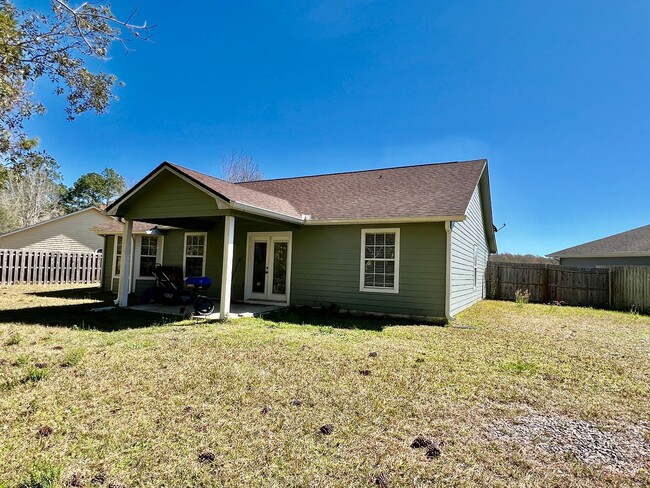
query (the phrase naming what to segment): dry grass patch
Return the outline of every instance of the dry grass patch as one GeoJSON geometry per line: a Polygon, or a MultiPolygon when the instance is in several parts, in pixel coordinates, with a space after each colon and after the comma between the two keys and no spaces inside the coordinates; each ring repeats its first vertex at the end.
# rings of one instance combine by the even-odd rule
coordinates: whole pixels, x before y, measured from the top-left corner
{"type": "Polygon", "coordinates": [[[453,327],[417,326],[289,313],[271,320],[245,319],[222,323],[181,322],[161,324],[161,318],[128,311],[106,312],[98,318],[85,314],[86,328],[74,327],[71,316],[54,317],[68,310],[96,306],[99,302],[82,290],[72,297],[32,295],[29,289],[0,289],[0,386],[0,430],[0,480],[13,487],[45,465],[60,485],[92,486],[92,480],[129,486],[427,486],[435,485],[528,486],[643,486],[650,483],[647,459],[630,457],[624,470],[608,462],[593,463],[570,452],[540,448],[541,444],[562,441],[525,437],[539,426],[532,418],[568,419],[593,436],[602,431],[608,443],[633,429],[644,450],[650,441],[649,373],[650,318],[576,308],[482,302],[464,313],[453,327]],[[36,363],[46,364],[46,375],[38,381],[20,381],[36,363]],[[39,306],[46,323],[39,324],[29,309],[39,306]],[[411,449],[418,436],[430,443],[411,449]],[[23,339],[17,344],[7,344],[17,332],[23,339]],[[8,320],[2,317],[6,306],[14,306],[8,320]],[[24,309],[29,320],[16,320],[24,309]],[[81,358],[77,361],[64,361],[68,355],[81,358]]]}

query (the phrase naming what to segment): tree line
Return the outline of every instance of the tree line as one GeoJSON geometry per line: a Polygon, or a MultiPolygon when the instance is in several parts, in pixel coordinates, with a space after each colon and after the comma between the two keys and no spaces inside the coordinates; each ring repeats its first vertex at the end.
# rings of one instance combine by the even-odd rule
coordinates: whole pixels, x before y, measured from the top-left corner
{"type": "Polygon", "coordinates": [[[9,168],[4,168],[0,177],[0,233],[32,225],[62,215],[93,206],[100,208],[105,207],[126,190],[127,186],[125,178],[111,168],[106,168],[100,172],[90,172],[82,175],[69,187],[64,184],[59,164],[50,156],[42,152],[29,154],[9,168]]]}

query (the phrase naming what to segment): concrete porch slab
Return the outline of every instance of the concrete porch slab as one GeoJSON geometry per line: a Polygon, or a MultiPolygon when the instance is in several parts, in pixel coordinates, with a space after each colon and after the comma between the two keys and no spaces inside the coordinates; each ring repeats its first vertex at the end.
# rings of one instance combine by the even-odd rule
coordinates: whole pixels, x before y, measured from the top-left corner
{"type": "MultiPolygon", "coordinates": [[[[246,303],[232,302],[229,318],[253,317],[257,316],[286,307],[286,305],[260,304],[252,304],[246,303]]],[[[130,306],[129,309],[148,312],[182,317],[181,309],[181,305],[168,305],[157,303],[146,304],[130,306]]],[[[199,318],[212,320],[216,320],[220,319],[220,313],[216,312],[205,316],[197,316],[194,318],[199,318]]],[[[215,310],[219,310],[219,302],[215,300],[215,310]]]]}

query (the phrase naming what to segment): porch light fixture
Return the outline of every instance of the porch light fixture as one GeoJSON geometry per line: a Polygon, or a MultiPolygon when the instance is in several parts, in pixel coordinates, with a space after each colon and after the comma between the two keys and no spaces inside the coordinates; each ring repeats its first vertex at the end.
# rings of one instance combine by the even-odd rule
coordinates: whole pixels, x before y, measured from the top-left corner
{"type": "Polygon", "coordinates": [[[166,233],[157,227],[154,227],[154,228],[147,230],[146,233],[147,235],[160,236],[164,235],[166,233]]]}

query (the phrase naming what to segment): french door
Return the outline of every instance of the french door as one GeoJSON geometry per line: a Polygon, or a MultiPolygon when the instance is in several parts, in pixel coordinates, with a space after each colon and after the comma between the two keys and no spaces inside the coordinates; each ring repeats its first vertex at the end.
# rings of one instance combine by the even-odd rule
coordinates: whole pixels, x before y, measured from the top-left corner
{"type": "Polygon", "coordinates": [[[245,299],[249,300],[272,301],[276,302],[289,303],[289,293],[291,258],[291,232],[257,233],[248,233],[245,293],[245,299]]]}

